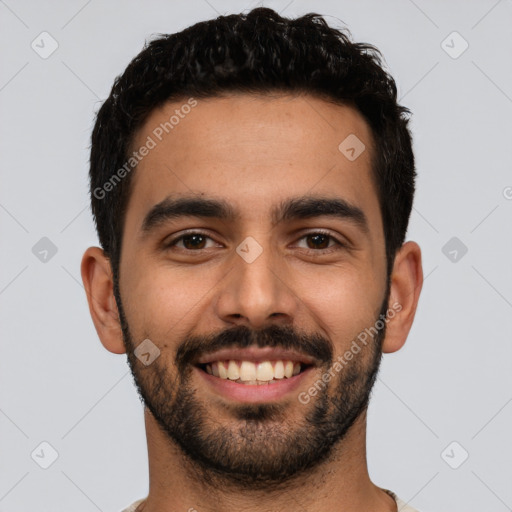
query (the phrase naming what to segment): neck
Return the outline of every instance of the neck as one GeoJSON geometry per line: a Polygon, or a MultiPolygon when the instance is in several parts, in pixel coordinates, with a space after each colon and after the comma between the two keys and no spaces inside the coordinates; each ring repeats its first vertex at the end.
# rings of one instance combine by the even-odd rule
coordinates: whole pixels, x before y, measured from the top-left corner
{"type": "Polygon", "coordinates": [[[204,473],[197,468],[161,429],[150,412],[145,408],[145,417],[149,463],[149,494],[140,510],[144,512],[170,512],[185,511],[218,512],[228,510],[243,510],[247,512],[264,512],[270,510],[278,510],[282,512],[295,512],[297,508],[314,512],[329,510],[339,510],[345,512],[360,512],[367,509],[376,512],[396,512],[398,506],[390,496],[370,481],[366,459],[366,411],[359,417],[342,441],[338,444],[328,460],[289,481],[279,489],[255,490],[241,489],[218,475],[211,475],[206,484],[204,473]]]}

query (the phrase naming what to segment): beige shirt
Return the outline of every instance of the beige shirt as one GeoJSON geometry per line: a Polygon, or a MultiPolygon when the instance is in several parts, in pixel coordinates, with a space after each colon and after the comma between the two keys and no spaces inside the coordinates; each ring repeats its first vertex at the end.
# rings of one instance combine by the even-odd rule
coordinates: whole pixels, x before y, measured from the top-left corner
{"type": "MultiPolygon", "coordinates": [[[[393,492],[386,489],[382,489],[395,499],[397,504],[397,508],[398,512],[420,512],[410,506],[402,500],[393,492]]],[[[146,498],[139,500],[135,502],[127,508],[121,512],[135,512],[137,507],[143,502],[146,498]]]]}

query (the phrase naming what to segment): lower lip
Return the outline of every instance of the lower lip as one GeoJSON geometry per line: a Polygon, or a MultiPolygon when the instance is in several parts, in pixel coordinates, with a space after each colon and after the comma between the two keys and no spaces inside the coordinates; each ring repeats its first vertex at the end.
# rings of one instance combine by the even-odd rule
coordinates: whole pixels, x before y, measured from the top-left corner
{"type": "Polygon", "coordinates": [[[199,373],[200,378],[204,379],[207,384],[212,387],[215,392],[225,398],[245,403],[252,403],[274,401],[285,397],[298,389],[313,369],[313,367],[309,367],[297,375],[290,378],[283,378],[274,383],[270,384],[257,385],[241,384],[228,379],[224,379],[211,375],[196,366],[195,371],[199,373]]]}

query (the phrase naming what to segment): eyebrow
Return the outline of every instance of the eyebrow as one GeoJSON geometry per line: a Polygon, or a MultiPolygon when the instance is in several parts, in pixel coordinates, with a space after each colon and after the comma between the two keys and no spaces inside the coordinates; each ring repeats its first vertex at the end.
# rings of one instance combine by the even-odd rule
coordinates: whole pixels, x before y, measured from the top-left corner
{"type": "MultiPolygon", "coordinates": [[[[336,198],[320,196],[302,196],[284,200],[272,209],[271,214],[272,225],[274,226],[283,222],[326,216],[350,221],[367,234],[369,230],[368,221],[362,209],[341,198],[336,198]]],[[[187,196],[174,197],[170,196],[152,207],[143,220],[141,231],[144,236],[148,235],[155,229],[171,219],[186,217],[211,218],[226,221],[232,221],[239,220],[241,216],[239,212],[233,208],[231,204],[222,199],[187,196]]]]}

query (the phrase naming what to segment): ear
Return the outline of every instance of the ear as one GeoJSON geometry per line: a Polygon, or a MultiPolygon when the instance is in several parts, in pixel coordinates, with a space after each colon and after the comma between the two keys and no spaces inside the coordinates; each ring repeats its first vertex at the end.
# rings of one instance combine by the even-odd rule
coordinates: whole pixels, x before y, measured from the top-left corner
{"type": "Polygon", "coordinates": [[[423,282],[423,274],[421,262],[421,249],[415,242],[409,241],[404,244],[396,254],[391,277],[389,309],[396,311],[393,317],[388,314],[389,320],[386,327],[386,333],[382,349],[384,353],[391,353],[397,351],[404,345],[413,322],[423,282]]]}
{"type": "Polygon", "coordinates": [[[126,352],[124,345],[118,310],[113,291],[113,277],[109,258],[105,256],[104,251],[98,247],[90,247],[85,251],[81,264],[81,274],[87,297],[90,313],[97,332],[103,346],[112,353],[121,354],[126,352]]]}

